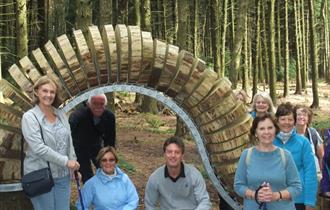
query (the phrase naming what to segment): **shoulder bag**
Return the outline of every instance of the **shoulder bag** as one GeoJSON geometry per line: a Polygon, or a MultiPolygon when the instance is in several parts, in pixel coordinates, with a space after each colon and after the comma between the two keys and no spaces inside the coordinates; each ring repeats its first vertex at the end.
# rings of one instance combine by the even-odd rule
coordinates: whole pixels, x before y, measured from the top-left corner
{"type": "MultiPolygon", "coordinates": [[[[50,165],[48,161],[47,162],[48,167],[37,170],[34,171],[27,174],[23,175],[23,163],[24,165],[23,151],[24,139],[22,135],[21,150],[21,163],[22,185],[23,191],[27,196],[31,198],[48,192],[51,191],[51,190],[54,185],[53,177],[50,169],[50,165]]],[[[43,135],[42,128],[36,116],[35,116],[40,127],[41,137],[45,145],[45,141],[43,135]]]]}

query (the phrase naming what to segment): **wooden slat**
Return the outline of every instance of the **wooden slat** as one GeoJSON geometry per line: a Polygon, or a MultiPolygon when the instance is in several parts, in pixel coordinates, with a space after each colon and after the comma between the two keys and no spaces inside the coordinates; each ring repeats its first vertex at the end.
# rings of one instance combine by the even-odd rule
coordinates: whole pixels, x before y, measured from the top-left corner
{"type": "Polygon", "coordinates": [[[2,79],[1,81],[0,79],[0,91],[2,91],[4,97],[7,98],[8,98],[14,102],[14,104],[21,108],[22,108],[22,110],[26,111],[32,107],[31,99],[26,95],[20,91],[18,89],[8,82],[6,80],[2,79]]]}
{"type": "Polygon", "coordinates": [[[115,32],[112,25],[106,25],[103,27],[102,34],[103,44],[104,44],[107,62],[108,70],[109,70],[108,74],[109,78],[108,79],[110,84],[116,81],[117,81],[117,50],[116,41],[115,32]]]}
{"type": "Polygon", "coordinates": [[[184,99],[183,104],[186,108],[186,109],[190,110],[193,106],[197,105],[208,93],[212,87],[217,78],[217,74],[213,71],[209,70],[205,70],[203,76],[203,77],[199,84],[196,86],[195,87],[191,94],[186,98],[184,99]]]}
{"type": "Polygon", "coordinates": [[[190,53],[186,51],[182,50],[178,59],[177,66],[177,73],[170,83],[168,88],[165,93],[171,97],[175,97],[182,89],[186,84],[190,78],[192,74],[193,69],[196,67],[197,63],[198,60],[190,53]]]}
{"type": "Polygon", "coordinates": [[[55,72],[53,72],[53,71],[45,56],[42,52],[40,48],[36,48],[38,49],[32,51],[32,54],[34,58],[38,64],[43,73],[44,74],[48,74],[52,76],[52,77],[56,77],[55,72]]]}
{"type": "Polygon", "coordinates": [[[204,72],[206,68],[205,62],[199,59],[195,69],[193,70],[189,80],[184,86],[178,94],[176,95],[175,100],[179,102],[177,103],[182,103],[185,99],[191,95],[195,88],[196,89],[198,87],[201,82],[203,82],[204,74],[204,72]]]}
{"type": "Polygon", "coordinates": [[[19,68],[16,64],[13,64],[8,70],[10,74],[15,81],[20,87],[22,91],[26,92],[27,95],[31,98],[33,98],[33,85],[31,82],[19,68]]]}
{"type": "Polygon", "coordinates": [[[69,69],[74,77],[78,85],[79,91],[82,91],[88,88],[87,83],[87,78],[84,71],[82,69],[79,62],[75,52],[66,34],[62,35],[57,38],[57,42],[62,54],[66,60],[66,64],[68,65],[69,69]]]}
{"type": "Polygon", "coordinates": [[[140,28],[137,26],[128,26],[129,47],[129,66],[128,81],[131,83],[135,83],[139,80],[140,70],[141,72],[142,44],[142,40],[140,28]]]}
{"type": "Polygon", "coordinates": [[[128,33],[127,29],[125,25],[120,24],[116,26],[115,30],[117,47],[118,52],[117,55],[118,56],[117,63],[118,67],[117,68],[118,81],[116,82],[124,82],[124,83],[128,81],[128,63],[129,57],[128,59],[129,52],[128,54],[129,49],[128,40],[128,33]]]}
{"type": "Polygon", "coordinates": [[[8,125],[0,122],[0,129],[14,133],[20,134],[21,133],[21,129],[18,127],[8,125]]]}
{"type": "Polygon", "coordinates": [[[99,84],[98,82],[97,75],[95,67],[93,63],[92,56],[89,50],[87,43],[81,30],[75,30],[73,32],[75,40],[75,44],[77,48],[78,52],[78,59],[80,60],[81,66],[85,73],[87,77],[88,81],[88,87],[93,87],[98,85],[99,84]]]}
{"type": "Polygon", "coordinates": [[[149,78],[148,85],[150,87],[155,87],[159,80],[160,76],[165,64],[165,58],[168,48],[167,44],[163,42],[156,39],[154,41],[153,47],[154,45],[154,49],[153,51],[154,57],[152,65],[152,69],[151,74],[149,78]]]}
{"type": "Polygon", "coordinates": [[[224,162],[229,161],[233,159],[238,159],[243,151],[246,147],[245,146],[241,146],[232,150],[224,152],[223,151],[218,153],[212,153],[210,154],[210,158],[211,162],[224,162]]]}
{"type": "Polygon", "coordinates": [[[23,72],[27,75],[28,75],[29,78],[34,84],[41,76],[40,72],[39,72],[31,61],[26,55],[25,57],[21,58],[19,62],[22,68],[21,68],[23,72]]]}
{"type": "MultiPolygon", "coordinates": [[[[204,109],[199,109],[199,111],[200,115],[196,115],[195,118],[199,125],[201,125],[205,124],[213,119],[215,119],[219,118],[223,116],[227,113],[231,111],[236,106],[237,102],[236,98],[235,97],[231,92],[227,97],[223,98],[223,100],[219,100],[219,101],[218,105],[215,106],[210,109],[202,110],[204,109]]],[[[191,113],[196,114],[192,112],[194,110],[191,110],[190,114],[191,113]]]]}
{"type": "Polygon", "coordinates": [[[65,85],[64,88],[67,89],[71,96],[74,95],[76,95],[79,91],[77,84],[77,83],[71,74],[71,73],[68,69],[68,68],[60,56],[57,50],[51,41],[48,41],[45,45],[45,49],[55,66],[63,81],[65,85]]]}
{"type": "Polygon", "coordinates": [[[228,141],[223,142],[219,143],[210,143],[206,144],[206,147],[209,153],[218,153],[228,151],[234,149],[232,148],[240,147],[246,144],[249,144],[250,142],[250,134],[249,132],[247,133],[242,135],[228,141]]]}
{"type": "Polygon", "coordinates": [[[3,122],[4,121],[10,125],[20,125],[22,114],[23,116],[23,112],[19,110],[12,108],[14,107],[0,102],[0,118],[3,122]]]}
{"type": "Polygon", "coordinates": [[[92,56],[94,63],[99,83],[100,84],[108,84],[109,80],[108,72],[108,68],[106,58],[105,51],[101,35],[99,30],[97,26],[91,26],[88,28],[89,36],[88,43],[91,50],[92,56]]]}
{"type": "Polygon", "coordinates": [[[165,61],[164,67],[159,78],[158,85],[157,83],[156,89],[162,92],[166,91],[168,88],[171,82],[177,73],[178,69],[177,68],[177,61],[179,53],[179,47],[169,44],[167,46],[165,61]]]}
{"type": "Polygon", "coordinates": [[[240,103],[237,103],[236,107],[233,108],[235,109],[230,110],[230,112],[224,114],[224,115],[214,119],[215,118],[208,119],[209,121],[205,124],[201,126],[204,131],[208,133],[211,133],[218,130],[223,127],[233,122],[246,113],[247,113],[247,111],[244,104],[240,103]]]}
{"type": "Polygon", "coordinates": [[[153,43],[154,43],[150,32],[146,32],[142,31],[142,60],[141,64],[142,64],[141,68],[141,72],[139,78],[139,84],[146,84],[149,80],[151,74],[152,68],[153,56],[154,58],[153,43]]]}
{"type": "Polygon", "coordinates": [[[209,134],[201,129],[204,134],[205,139],[207,144],[208,143],[218,143],[226,141],[233,139],[238,136],[240,136],[248,132],[249,132],[252,123],[252,119],[250,115],[247,113],[246,115],[234,122],[229,124],[217,131],[209,134]]]}
{"type": "MultiPolygon", "coordinates": [[[[58,84],[62,84],[61,80],[60,79],[55,73],[48,62],[45,56],[40,49],[40,48],[37,49],[33,51],[32,52],[33,56],[35,60],[38,64],[44,75],[46,74],[47,75],[53,79],[58,84]]],[[[70,97],[67,89],[60,88],[59,95],[61,99],[65,101],[67,99],[70,97]]]]}

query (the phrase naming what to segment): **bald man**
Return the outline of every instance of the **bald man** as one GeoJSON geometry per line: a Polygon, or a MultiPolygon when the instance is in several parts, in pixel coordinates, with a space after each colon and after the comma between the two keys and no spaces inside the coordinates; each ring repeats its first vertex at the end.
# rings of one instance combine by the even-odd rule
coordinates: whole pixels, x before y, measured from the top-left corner
{"type": "Polygon", "coordinates": [[[93,176],[91,162],[97,167],[96,155],[101,148],[105,146],[111,146],[115,147],[116,136],[115,117],[113,113],[105,108],[107,103],[107,97],[103,94],[92,96],[88,99],[86,106],[81,106],[70,115],[69,120],[75,151],[77,156],[77,160],[80,164],[80,168],[79,170],[82,175],[82,180],[84,183],[93,176]]]}

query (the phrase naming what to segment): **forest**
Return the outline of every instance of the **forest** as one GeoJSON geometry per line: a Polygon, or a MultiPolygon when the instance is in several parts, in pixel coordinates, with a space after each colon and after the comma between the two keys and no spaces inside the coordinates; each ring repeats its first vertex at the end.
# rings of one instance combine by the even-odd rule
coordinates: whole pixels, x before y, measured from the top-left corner
{"type": "Polygon", "coordinates": [[[55,38],[63,34],[72,35],[73,29],[81,29],[86,32],[88,26],[92,25],[101,26],[107,24],[115,24],[138,25],[142,30],[152,32],[153,38],[165,41],[192,53],[206,62],[208,66],[216,72],[219,77],[228,77],[232,83],[234,89],[241,83],[243,90],[252,89],[253,94],[258,91],[258,85],[269,86],[269,92],[276,105],[276,96],[288,96],[289,83],[295,83],[295,94],[301,94],[307,86],[308,82],[312,83],[313,100],[311,107],[315,108],[319,107],[318,91],[318,81],[323,80],[330,82],[329,67],[330,63],[329,26],[329,9],[327,0],[297,0],[291,1],[281,0],[158,0],[23,0],[2,0],[0,4],[0,52],[1,76],[9,79],[8,68],[35,49],[44,45],[48,40],[55,41],[55,38]],[[280,93],[277,87],[279,84],[284,85],[280,93]]]}

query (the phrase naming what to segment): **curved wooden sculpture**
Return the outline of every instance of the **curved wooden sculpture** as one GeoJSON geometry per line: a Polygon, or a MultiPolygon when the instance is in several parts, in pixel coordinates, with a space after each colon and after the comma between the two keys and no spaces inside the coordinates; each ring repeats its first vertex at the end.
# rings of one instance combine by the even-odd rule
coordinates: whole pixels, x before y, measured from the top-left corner
{"type": "MultiPolygon", "coordinates": [[[[228,194],[233,195],[232,185],[237,162],[243,149],[250,145],[249,130],[252,120],[244,105],[237,101],[232,91],[230,82],[225,78],[218,78],[216,73],[207,69],[205,63],[188,52],[183,50],[180,51],[178,47],[152,38],[151,33],[142,31],[136,26],[117,25],[114,30],[113,25],[104,25],[101,31],[95,26],[90,27],[86,36],[79,30],[74,31],[72,39],[64,35],[58,37],[55,43],[47,42],[43,49],[35,49],[30,57],[25,57],[10,67],[9,72],[20,88],[17,88],[6,80],[0,80],[0,90],[9,103],[0,103],[0,188],[7,183],[20,182],[20,159],[19,152],[21,131],[20,130],[20,121],[22,114],[32,106],[32,87],[35,81],[43,74],[53,75],[63,86],[61,94],[64,108],[80,96],[98,88],[106,87],[123,84],[144,87],[162,94],[178,106],[190,116],[202,137],[202,142],[198,142],[198,146],[206,149],[207,153],[203,154],[204,165],[212,166],[209,176],[214,176],[217,180],[212,180],[217,189],[235,209],[239,209],[237,204],[228,194]]],[[[148,95],[148,91],[143,93],[148,95]]]]}

